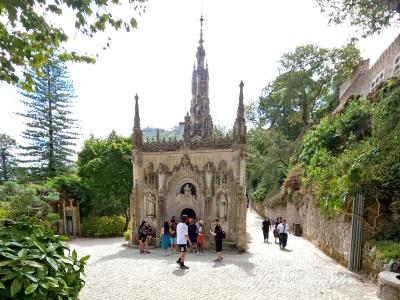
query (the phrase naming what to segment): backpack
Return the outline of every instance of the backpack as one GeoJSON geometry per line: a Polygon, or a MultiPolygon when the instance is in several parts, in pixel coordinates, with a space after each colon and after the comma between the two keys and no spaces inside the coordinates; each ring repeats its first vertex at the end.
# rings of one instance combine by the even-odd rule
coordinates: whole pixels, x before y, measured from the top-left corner
{"type": "Polygon", "coordinates": [[[138,230],[138,235],[139,239],[142,239],[143,231],[143,227],[145,226],[140,226],[138,230]]]}
{"type": "Polygon", "coordinates": [[[221,235],[222,239],[225,239],[226,237],[226,233],[223,229],[222,231],[222,227],[218,224],[217,226],[219,226],[219,230],[221,231],[221,235]]]}

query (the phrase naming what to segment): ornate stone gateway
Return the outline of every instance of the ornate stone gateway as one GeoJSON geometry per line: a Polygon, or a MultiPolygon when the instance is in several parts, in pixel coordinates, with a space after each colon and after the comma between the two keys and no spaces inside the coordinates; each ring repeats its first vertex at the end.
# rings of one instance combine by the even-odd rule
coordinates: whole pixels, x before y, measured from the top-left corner
{"type": "MultiPolygon", "coordinates": [[[[214,138],[212,134],[213,130],[212,120],[209,109],[208,86],[208,66],[204,66],[205,51],[203,47],[203,35],[201,29],[199,45],[197,49],[197,68],[193,69],[191,107],[181,124],[184,128],[183,140],[160,140],[159,135],[152,141],[143,142],[143,133],[140,126],[138,95],[135,96],[134,141],[134,147],[132,153],[132,160],[134,167],[134,183],[131,198],[131,217],[132,234],[135,235],[141,220],[145,220],[155,228],[158,235],[164,222],[170,220],[173,215],[178,219],[184,213],[198,220],[202,219],[205,223],[207,233],[213,218],[218,217],[223,228],[226,233],[226,240],[236,244],[239,250],[245,251],[246,245],[245,235],[246,221],[246,153],[245,148],[247,131],[244,116],[243,93],[243,81],[240,85],[239,102],[235,124],[233,130],[233,135],[221,138],[214,138]]],[[[205,242],[211,241],[209,234],[205,242]]],[[[135,237],[131,235],[131,243],[135,237]]]]}

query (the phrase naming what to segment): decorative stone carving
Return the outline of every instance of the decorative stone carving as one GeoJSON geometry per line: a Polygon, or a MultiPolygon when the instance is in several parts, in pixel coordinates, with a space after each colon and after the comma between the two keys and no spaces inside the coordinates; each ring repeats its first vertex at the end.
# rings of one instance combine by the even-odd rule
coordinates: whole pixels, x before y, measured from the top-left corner
{"type": "Polygon", "coordinates": [[[177,204],[181,206],[192,207],[196,198],[195,194],[192,191],[194,188],[193,184],[187,183],[181,188],[181,193],[177,195],[177,204]]]}
{"type": "Polygon", "coordinates": [[[219,197],[218,201],[217,214],[219,219],[223,219],[226,220],[227,218],[227,205],[228,203],[226,199],[226,195],[224,194],[220,194],[219,197]]]}
{"type": "Polygon", "coordinates": [[[146,198],[146,215],[150,217],[155,217],[156,213],[156,201],[155,196],[150,193],[149,193],[146,198]]]}
{"type": "Polygon", "coordinates": [[[147,169],[145,171],[145,184],[150,186],[154,186],[155,184],[155,175],[153,163],[149,163],[147,169]]]}
{"type": "Polygon", "coordinates": [[[165,189],[166,180],[167,172],[167,167],[164,165],[160,163],[157,171],[158,175],[158,190],[159,192],[163,192],[165,189]]]}
{"type": "Polygon", "coordinates": [[[206,190],[210,192],[212,188],[213,176],[214,168],[212,163],[210,162],[208,162],[204,169],[205,174],[206,190]]]}

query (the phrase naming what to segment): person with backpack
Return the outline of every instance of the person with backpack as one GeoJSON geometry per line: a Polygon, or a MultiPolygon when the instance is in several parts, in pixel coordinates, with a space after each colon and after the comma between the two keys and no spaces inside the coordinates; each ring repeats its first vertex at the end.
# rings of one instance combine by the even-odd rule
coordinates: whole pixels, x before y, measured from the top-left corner
{"type": "Polygon", "coordinates": [[[210,228],[210,232],[215,238],[215,242],[216,256],[214,260],[214,262],[218,262],[223,260],[222,247],[222,241],[225,237],[225,233],[222,229],[221,225],[219,224],[219,220],[218,218],[214,218],[213,223],[214,227],[214,231],[213,232],[210,228]]]}
{"type": "Polygon", "coordinates": [[[147,253],[151,253],[148,251],[147,236],[148,232],[147,231],[146,221],[143,220],[140,226],[139,227],[138,232],[139,248],[140,254],[147,253]]]}
{"type": "Polygon", "coordinates": [[[198,229],[196,224],[195,223],[194,219],[190,219],[190,221],[188,227],[188,232],[189,238],[191,242],[192,246],[190,250],[190,252],[195,252],[196,250],[196,245],[198,233],[198,229]]]}

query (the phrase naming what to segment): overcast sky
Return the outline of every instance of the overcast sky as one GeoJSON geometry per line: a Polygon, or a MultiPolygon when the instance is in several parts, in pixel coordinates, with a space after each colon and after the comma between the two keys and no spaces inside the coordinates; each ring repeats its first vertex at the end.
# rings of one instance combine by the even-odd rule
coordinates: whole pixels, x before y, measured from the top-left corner
{"type": "MultiPolygon", "coordinates": [[[[75,116],[79,121],[81,136],[80,144],[92,133],[97,137],[106,137],[113,128],[120,134],[128,135],[132,132],[134,112],[134,95],[138,92],[142,127],[170,128],[179,124],[190,107],[191,93],[191,75],[199,38],[200,24],[199,20],[202,10],[204,17],[204,44],[210,77],[210,110],[215,124],[231,127],[236,115],[240,80],[244,81],[244,92],[245,102],[256,100],[267,83],[278,74],[277,63],[283,53],[294,50],[296,46],[313,43],[323,47],[339,47],[348,42],[354,32],[349,26],[328,26],[326,16],[322,15],[314,0],[282,0],[276,1],[254,0],[249,1],[227,0],[168,0],[149,0],[145,13],[137,19],[139,27],[131,32],[109,32],[112,38],[111,48],[105,51],[99,50],[106,41],[104,35],[92,40],[79,37],[72,38],[68,46],[86,50],[100,55],[95,65],[73,64],[68,65],[76,92],[75,116]]],[[[19,136],[24,127],[22,119],[13,113],[25,109],[19,102],[21,98],[15,87],[0,83],[0,132],[4,132],[21,141],[19,136]]],[[[358,45],[364,58],[371,58],[372,64],[399,33],[398,27],[383,31],[381,35],[362,40],[358,45]]],[[[72,29],[67,25],[71,23],[65,15],[62,21],[67,31],[72,29]]]]}

